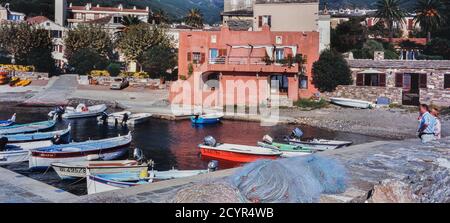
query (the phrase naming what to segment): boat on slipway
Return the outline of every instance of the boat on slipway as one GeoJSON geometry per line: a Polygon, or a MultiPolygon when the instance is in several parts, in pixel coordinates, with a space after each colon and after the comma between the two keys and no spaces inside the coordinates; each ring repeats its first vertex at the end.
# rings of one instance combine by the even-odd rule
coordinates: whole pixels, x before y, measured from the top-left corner
{"type": "Polygon", "coordinates": [[[305,147],[298,145],[294,145],[281,143],[273,142],[272,138],[267,135],[263,137],[263,141],[259,142],[257,142],[257,145],[261,147],[278,150],[283,153],[282,154],[281,156],[286,158],[291,157],[301,156],[310,155],[314,153],[314,150],[310,149],[309,147],[305,147]]]}
{"type": "Polygon", "coordinates": [[[57,121],[53,120],[49,120],[47,121],[37,122],[25,124],[18,124],[10,126],[0,127],[0,135],[19,134],[26,133],[30,133],[42,131],[47,130],[54,127],[57,121]]]}
{"type": "Polygon", "coordinates": [[[285,137],[285,141],[293,145],[296,145],[304,147],[308,147],[309,149],[319,151],[332,150],[350,145],[354,142],[350,141],[342,141],[332,140],[322,139],[302,140],[301,137],[303,136],[303,132],[298,128],[297,128],[292,131],[292,132],[290,136],[285,137]]]}
{"type": "Polygon", "coordinates": [[[215,139],[211,136],[207,136],[204,140],[203,144],[199,144],[200,151],[202,156],[226,160],[235,162],[246,163],[255,161],[261,159],[275,159],[279,158],[282,154],[279,150],[257,146],[240,145],[236,144],[217,143],[215,139]]]}
{"type": "Polygon", "coordinates": [[[4,135],[0,135],[0,138],[5,137],[7,138],[9,143],[19,143],[28,142],[41,141],[54,139],[55,137],[59,137],[65,141],[65,142],[69,142],[70,140],[70,135],[71,127],[69,123],[69,126],[65,129],[56,131],[48,132],[27,133],[22,134],[4,135]]]}
{"type": "Polygon", "coordinates": [[[16,118],[16,114],[14,113],[12,117],[10,119],[6,120],[0,120],[0,127],[4,127],[14,125],[15,123],[16,118]]]}
{"type": "Polygon", "coordinates": [[[359,108],[364,109],[374,108],[376,106],[372,103],[367,101],[353,99],[345,98],[338,98],[332,97],[334,98],[330,98],[331,103],[342,106],[347,107],[359,108]]]}
{"type": "Polygon", "coordinates": [[[190,117],[192,123],[195,124],[215,124],[220,122],[223,117],[223,115],[221,114],[206,114],[202,115],[194,115],[190,117]]]}
{"type": "Polygon", "coordinates": [[[117,159],[125,155],[132,140],[131,131],[128,135],[105,139],[97,140],[90,140],[82,142],[76,142],[63,145],[54,145],[52,146],[39,148],[31,151],[29,162],[29,169],[35,169],[46,168],[50,167],[52,163],[76,162],[90,160],[112,160],[117,159]]]}
{"type": "Polygon", "coordinates": [[[43,146],[50,146],[54,144],[49,140],[45,141],[34,142],[20,143],[7,144],[6,138],[0,138],[0,165],[4,165],[16,163],[25,162],[29,160],[29,156],[30,150],[43,146]]]}

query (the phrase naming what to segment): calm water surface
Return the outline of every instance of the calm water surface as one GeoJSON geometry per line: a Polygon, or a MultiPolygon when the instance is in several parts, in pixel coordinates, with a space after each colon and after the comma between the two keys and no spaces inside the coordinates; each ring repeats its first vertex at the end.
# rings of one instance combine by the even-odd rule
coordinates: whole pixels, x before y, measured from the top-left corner
{"type": "MultiPolygon", "coordinates": [[[[220,142],[253,145],[266,134],[271,135],[276,140],[282,140],[283,136],[289,134],[295,125],[279,125],[271,127],[261,127],[257,122],[247,122],[225,121],[221,124],[199,127],[192,126],[191,121],[169,121],[154,119],[134,127],[111,126],[99,125],[95,119],[78,119],[69,121],[65,120],[59,121],[55,129],[63,129],[70,123],[72,127],[71,137],[75,141],[82,141],[90,139],[101,139],[126,134],[131,130],[133,138],[131,148],[139,148],[143,150],[147,158],[154,160],[156,164],[155,168],[159,170],[167,170],[173,167],[180,169],[206,169],[209,159],[200,156],[197,146],[208,135],[212,135],[220,142]]],[[[85,182],[61,181],[51,169],[45,172],[32,172],[28,170],[28,163],[10,165],[7,168],[78,195],[86,193],[85,182]]],[[[24,123],[46,120],[50,108],[26,108],[1,105],[0,110],[0,120],[8,119],[13,113],[17,113],[17,123],[24,123]]],[[[378,140],[379,138],[355,134],[337,132],[306,126],[301,126],[306,138],[321,138],[343,140],[350,140],[357,144],[378,140]]],[[[240,164],[220,161],[219,168],[224,169],[234,167],[240,164]]]]}

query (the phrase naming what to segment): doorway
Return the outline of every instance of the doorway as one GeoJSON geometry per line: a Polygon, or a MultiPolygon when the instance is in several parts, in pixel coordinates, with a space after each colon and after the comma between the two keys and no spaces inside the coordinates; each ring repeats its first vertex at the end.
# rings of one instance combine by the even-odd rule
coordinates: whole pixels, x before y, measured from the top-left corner
{"type": "Polygon", "coordinates": [[[287,75],[277,74],[270,76],[270,81],[269,86],[270,84],[271,93],[275,93],[272,88],[272,82],[278,82],[278,90],[280,94],[287,94],[288,92],[288,86],[289,84],[287,75]]]}
{"type": "Polygon", "coordinates": [[[425,81],[421,79],[421,75],[423,79],[423,75],[416,73],[407,73],[403,74],[403,83],[402,104],[405,105],[411,105],[416,106],[420,104],[420,92],[421,82],[425,81]]]}

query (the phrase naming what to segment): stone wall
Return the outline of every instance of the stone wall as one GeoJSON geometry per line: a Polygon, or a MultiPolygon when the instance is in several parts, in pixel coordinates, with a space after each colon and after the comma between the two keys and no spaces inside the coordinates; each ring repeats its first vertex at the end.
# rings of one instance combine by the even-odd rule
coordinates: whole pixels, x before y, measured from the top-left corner
{"type": "Polygon", "coordinates": [[[49,73],[37,72],[30,72],[14,71],[13,74],[18,77],[22,78],[33,79],[31,80],[44,79],[48,79],[49,77],[49,73]]]}
{"type": "Polygon", "coordinates": [[[420,92],[420,101],[423,103],[432,104],[440,106],[444,106],[446,107],[450,106],[450,89],[444,89],[444,77],[445,73],[443,72],[434,72],[436,73],[431,73],[427,75],[427,88],[425,89],[421,89],[420,92]]]}
{"type": "Polygon", "coordinates": [[[390,99],[392,103],[402,104],[402,89],[394,87],[380,87],[358,86],[351,85],[345,86],[342,85],[337,87],[335,91],[330,93],[325,93],[325,97],[338,97],[355,99],[368,101],[372,102],[376,102],[378,97],[386,97],[390,99]]]}

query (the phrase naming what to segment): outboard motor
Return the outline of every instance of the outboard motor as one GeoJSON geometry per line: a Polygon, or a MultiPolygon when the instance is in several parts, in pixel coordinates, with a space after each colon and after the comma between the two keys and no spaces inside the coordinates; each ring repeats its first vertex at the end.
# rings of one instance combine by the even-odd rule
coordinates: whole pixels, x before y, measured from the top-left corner
{"type": "Polygon", "coordinates": [[[8,145],[8,138],[6,137],[1,137],[0,140],[0,151],[4,151],[6,148],[7,143],[8,145]]]}
{"type": "Polygon", "coordinates": [[[263,142],[267,143],[268,144],[272,144],[273,142],[273,138],[271,136],[267,135],[266,134],[263,138],[263,142]]]}
{"type": "Polygon", "coordinates": [[[59,145],[64,143],[64,141],[60,135],[58,134],[54,136],[51,140],[51,142],[55,145],[59,145]]]}
{"type": "Polygon", "coordinates": [[[108,115],[106,112],[103,112],[101,118],[101,119],[103,122],[103,124],[106,124],[109,116],[108,115]]]}
{"type": "Polygon", "coordinates": [[[135,148],[133,152],[133,158],[140,163],[144,161],[145,159],[145,155],[144,155],[142,150],[138,148],[135,148]]]}
{"type": "Polygon", "coordinates": [[[296,128],[292,131],[291,136],[293,138],[299,139],[303,136],[303,132],[300,130],[302,129],[296,128]]]}
{"type": "Polygon", "coordinates": [[[218,168],[219,162],[217,160],[213,160],[209,162],[208,165],[208,170],[209,172],[213,172],[217,170],[218,168]]]}
{"type": "Polygon", "coordinates": [[[209,136],[208,136],[204,138],[204,142],[203,144],[208,146],[215,147],[217,143],[215,139],[213,138],[215,137],[209,136]]]}

